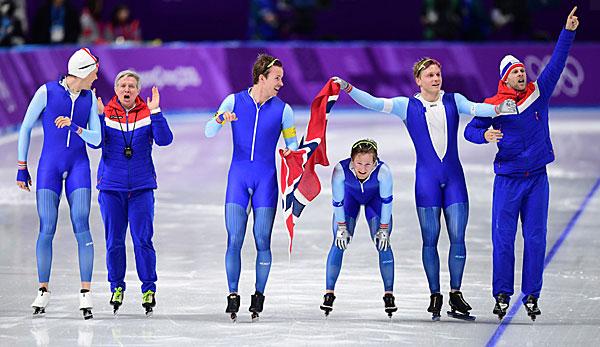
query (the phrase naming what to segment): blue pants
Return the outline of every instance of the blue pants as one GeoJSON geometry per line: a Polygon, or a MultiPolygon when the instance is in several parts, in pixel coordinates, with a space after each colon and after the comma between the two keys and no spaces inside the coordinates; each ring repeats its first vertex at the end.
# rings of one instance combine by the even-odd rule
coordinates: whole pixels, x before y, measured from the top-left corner
{"type": "MultiPolygon", "coordinates": [[[[225,207],[225,213],[226,225],[228,236],[227,249],[225,259],[229,291],[232,293],[238,292],[238,286],[241,269],[241,251],[245,235],[248,216],[245,209],[239,205],[234,203],[228,203],[225,207]]],[[[258,207],[253,209],[254,226],[253,231],[257,251],[256,264],[256,275],[255,290],[261,293],[264,293],[271,266],[272,257],[270,247],[272,230],[276,211],[275,208],[265,207],[258,207]]]]}
{"type": "MultiPolygon", "coordinates": [[[[468,217],[468,203],[456,203],[443,208],[444,216],[450,240],[450,248],[448,256],[448,263],[450,275],[450,285],[451,289],[460,290],[466,258],[465,234],[468,217]]],[[[422,260],[428,281],[429,287],[431,293],[440,293],[440,274],[439,255],[437,249],[440,231],[440,220],[442,208],[438,207],[417,207],[417,212],[420,224],[423,242],[422,251],[422,260]]]]}
{"type": "MultiPolygon", "coordinates": [[[[337,230],[337,224],[334,219],[332,228],[333,232],[333,242],[330,249],[327,260],[326,275],[326,290],[335,290],[335,285],[339,276],[341,269],[344,251],[335,245],[335,241],[337,230]]],[[[393,291],[394,279],[394,259],[391,246],[384,250],[378,250],[380,274],[383,281],[385,291],[389,292],[393,291]]],[[[379,229],[380,221],[381,199],[377,198],[370,201],[365,204],[365,215],[369,224],[371,239],[374,239],[375,235],[379,229]]],[[[346,196],[344,203],[344,208],[347,227],[348,232],[353,236],[360,207],[360,204],[350,196],[346,196]]],[[[391,236],[392,227],[392,223],[390,220],[389,230],[391,236]]]]}
{"type": "MultiPolygon", "coordinates": [[[[40,283],[48,283],[50,277],[52,258],[52,242],[56,231],[60,198],[60,190],[58,194],[53,190],[38,188],[36,193],[37,207],[40,223],[40,227],[36,247],[36,252],[38,275],[38,279],[40,283]]],[[[92,278],[94,251],[92,238],[89,226],[89,217],[91,197],[91,192],[90,188],[78,188],[71,191],[68,195],[68,201],[70,208],[70,215],[74,233],[77,240],[78,248],[80,275],[81,282],[91,282],[92,278]]]]}
{"type": "Polygon", "coordinates": [[[157,276],[156,271],[156,256],[152,241],[153,233],[154,203],[154,193],[152,189],[123,192],[101,190],[99,194],[99,204],[105,228],[105,235],[107,251],[106,258],[108,278],[113,293],[117,287],[122,287],[125,291],[126,257],[125,239],[128,224],[129,224],[134,250],[137,274],[142,284],[141,289],[143,293],[149,290],[156,291],[157,276]]]}
{"type": "Polygon", "coordinates": [[[514,264],[515,260],[514,249],[518,218],[521,217],[524,245],[523,264],[521,290],[525,296],[532,295],[538,299],[541,291],[545,257],[549,195],[549,184],[546,172],[526,177],[512,177],[497,175],[494,182],[492,221],[493,262],[493,297],[501,293],[509,295],[514,294],[514,264]]]}

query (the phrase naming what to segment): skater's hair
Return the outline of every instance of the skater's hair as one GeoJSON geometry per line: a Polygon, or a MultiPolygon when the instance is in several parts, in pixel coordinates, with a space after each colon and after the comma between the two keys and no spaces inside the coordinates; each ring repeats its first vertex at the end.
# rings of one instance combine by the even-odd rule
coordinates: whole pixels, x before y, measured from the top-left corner
{"type": "Polygon", "coordinates": [[[374,140],[366,138],[357,141],[352,145],[351,152],[351,160],[353,160],[357,154],[361,154],[370,153],[373,155],[373,162],[377,162],[378,158],[377,149],[377,144],[374,140]]]}
{"type": "Polygon", "coordinates": [[[137,82],[137,89],[141,91],[141,78],[138,73],[132,70],[125,70],[118,73],[115,79],[114,84],[115,89],[117,88],[119,80],[126,77],[133,77],[137,82]]]}
{"type": "Polygon", "coordinates": [[[423,58],[422,58],[413,65],[413,74],[415,78],[419,78],[422,71],[426,69],[432,65],[437,65],[441,70],[441,63],[433,58],[425,57],[423,58]]]}
{"type": "Polygon", "coordinates": [[[268,77],[271,67],[274,66],[282,67],[282,64],[280,60],[264,53],[258,54],[258,56],[253,66],[252,74],[253,76],[253,84],[257,84],[259,80],[259,76],[262,75],[268,77]]]}

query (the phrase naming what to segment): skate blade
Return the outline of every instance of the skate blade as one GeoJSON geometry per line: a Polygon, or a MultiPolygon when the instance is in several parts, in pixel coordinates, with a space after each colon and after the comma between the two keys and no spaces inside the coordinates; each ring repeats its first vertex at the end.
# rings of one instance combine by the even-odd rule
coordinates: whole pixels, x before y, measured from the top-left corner
{"type": "Polygon", "coordinates": [[[237,323],[237,314],[235,313],[231,313],[230,317],[232,322],[233,323],[237,323]]]}
{"type": "Polygon", "coordinates": [[[45,308],[34,307],[34,312],[32,314],[33,319],[34,318],[41,318],[45,317],[46,311],[45,313],[45,308]]]}
{"type": "Polygon", "coordinates": [[[153,317],[153,311],[149,311],[145,313],[146,317],[149,318],[153,317]]]}
{"type": "Polygon", "coordinates": [[[259,320],[259,314],[255,312],[253,312],[251,316],[251,317],[253,324],[254,322],[258,322],[259,320]]]}
{"type": "Polygon", "coordinates": [[[447,315],[452,318],[468,321],[474,321],[476,318],[476,316],[469,315],[460,313],[453,312],[451,311],[447,311],[447,315]]]}
{"type": "Polygon", "coordinates": [[[432,321],[436,321],[436,322],[441,320],[441,315],[438,313],[433,313],[432,317],[432,321]]]}

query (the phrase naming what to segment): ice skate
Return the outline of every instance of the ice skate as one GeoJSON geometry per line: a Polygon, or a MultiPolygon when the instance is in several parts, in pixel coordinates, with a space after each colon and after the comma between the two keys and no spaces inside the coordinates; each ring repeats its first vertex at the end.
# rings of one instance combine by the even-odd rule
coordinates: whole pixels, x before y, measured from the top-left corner
{"type": "Polygon", "coordinates": [[[92,303],[91,292],[87,289],[81,289],[80,293],[79,294],[79,309],[82,311],[83,317],[86,321],[93,318],[92,310],[93,306],[92,303]]]}
{"type": "Polygon", "coordinates": [[[392,318],[393,313],[397,311],[397,308],[395,304],[395,298],[393,294],[389,293],[388,293],[384,295],[383,299],[385,306],[385,311],[390,319],[392,318]]]}
{"type": "Polygon", "coordinates": [[[537,304],[538,299],[536,298],[532,295],[528,295],[524,304],[525,307],[528,315],[531,319],[533,321],[535,321],[537,316],[541,314],[541,312],[537,304]]]}
{"type": "Polygon", "coordinates": [[[324,300],[323,304],[320,305],[320,309],[324,311],[325,315],[326,319],[327,318],[329,314],[333,309],[333,303],[336,297],[333,293],[326,293],[324,296],[324,300]]]}
{"type": "Polygon", "coordinates": [[[498,294],[498,296],[496,296],[496,303],[493,310],[493,313],[497,315],[499,319],[501,321],[506,314],[509,306],[509,297],[505,294],[498,294]]]}
{"type": "Polygon", "coordinates": [[[228,304],[226,309],[226,313],[230,313],[230,317],[233,322],[237,322],[237,312],[239,311],[240,303],[240,297],[238,294],[232,293],[227,296],[227,300],[228,304]]]}
{"type": "Polygon", "coordinates": [[[116,315],[118,314],[118,311],[123,302],[124,294],[123,288],[121,287],[117,287],[114,292],[113,292],[109,303],[113,306],[113,314],[116,315]]]}
{"type": "Polygon", "coordinates": [[[143,293],[142,302],[142,306],[144,307],[146,316],[150,318],[153,314],[153,308],[154,308],[156,304],[155,297],[155,292],[151,290],[149,290],[143,293]]]}
{"type": "Polygon", "coordinates": [[[465,301],[463,297],[462,292],[458,291],[449,293],[449,304],[452,311],[447,311],[448,316],[454,318],[465,320],[469,320],[471,321],[476,319],[476,317],[470,315],[469,311],[473,308],[465,301]]]}
{"type": "Polygon", "coordinates": [[[49,302],[50,296],[50,292],[45,287],[41,287],[38,289],[38,293],[34,301],[30,306],[34,309],[33,314],[34,317],[43,317],[45,314],[45,309],[47,306],[49,302]]]}
{"type": "Polygon", "coordinates": [[[432,313],[432,320],[435,321],[439,321],[441,316],[441,314],[440,314],[443,302],[443,296],[439,293],[435,293],[430,295],[430,304],[427,310],[427,311],[432,313]]]}
{"type": "Polygon", "coordinates": [[[259,317],[259,313],[262,312],[265,298],[263,294],[255,290],[255,294],[251,295],[251,304],[248,311],[252,312],[251,319],[252,317],[252,321],[257,321],[259,317]]]}

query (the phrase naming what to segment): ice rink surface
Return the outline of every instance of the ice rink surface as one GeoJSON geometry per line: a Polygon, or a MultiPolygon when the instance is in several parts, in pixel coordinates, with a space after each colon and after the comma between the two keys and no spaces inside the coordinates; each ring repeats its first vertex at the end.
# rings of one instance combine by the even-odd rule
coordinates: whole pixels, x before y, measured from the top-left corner
{"type": "MultiPolygon", "coordinates": [[[[45,318],[32,319],[30,305],[37,291],[35,247],[39,224],[35,204],[35,193],[20,191],[15,184],[16,164],[16,133],[0,136],[0,346],[93,346],[294,345],[335,345],[512,346],[557,346],[596,345],[600,339],[600,236],[600,193],[595,190],[600,174],[600,109],[555,109],[551,111],[551,133],[557,160],[548,167],[551,190],[547,251],[564,239],[546,269],[540,305],[542,315],[533,323],[521,307],[501,323],[491,312],[494,302],[491,296],[491,195],[495,146],[468,144],[462,136],[464,121],[459,130],[459,149],[466,176],[470,199],[470,217],[467,232],[467,261],[462,290],[478,319],[471,323],[442,316],[441,322],[432,322],[426,310],[430,296],[421,260],[421,239],[414,201],[414,150],[405,127],[397,117],[377,113],[333,108],[328,129],[328,153],[332,166],[318,169],[323,185],[322,193],[306,209],[297,226],[292,258],[287,257],[288,237],[279,211],[272,239],[273,263],[267,288],[265,306],[259,322],[251,323],[248,307],[254,288],[254,268],[255,248],[250,227],[243,250],[240,289],[242,308],[236,325],[225,314],[227,287],[224,264],[226,237],[224,225],[224,196],[231,151],[231,137],[229,126],[213,139],[204,138],[204,123],[209,114],[167,115],[176,138],[170,147],[155,148],[154,159],[160,186],[156,193],[155,238],[158,277],[157,304],[153,318],[144,317],[130,237],[128,235],[128,290],[119,317],[113,317],[105,261],[105,243],[96,192],[94,188],[90,221],[95,247],[94,282],[93,286],[94,320],[84,321],[78,309],[79,276],[76,245],[64,196],[61,202],[50,286],[52,298],[45,318]],[[383,310],[383,290],[375,248],[369,238],[367,224],[362,216],[346,256],[337,286],[334,310],[326,320],[319,308],[324,291],[326,257],[332,241],[330,176],[334,163],[348,156],[351,143],[365,136],[379,141],[379,155],[392,169],[394,176],[394,226],[392,241],[395,258],[395,292],[398,311],[390,321],[383,310]]],[[[447,266],[448,239],[444,228],[440,237],[441,278],[446,310],[449,285],[447,266]]],[[[42,138],[40,128],[33,131],[28,167],[35,179],[42,138]]],[[[522,239],[517,236],[516,293],[520,291],[522,239]]],[[[299,136],[304,133],[308,113],[298,110],[296,120],[299,136]]],[[[94,179],[100,152],[89,149],[94,179]]]]}

